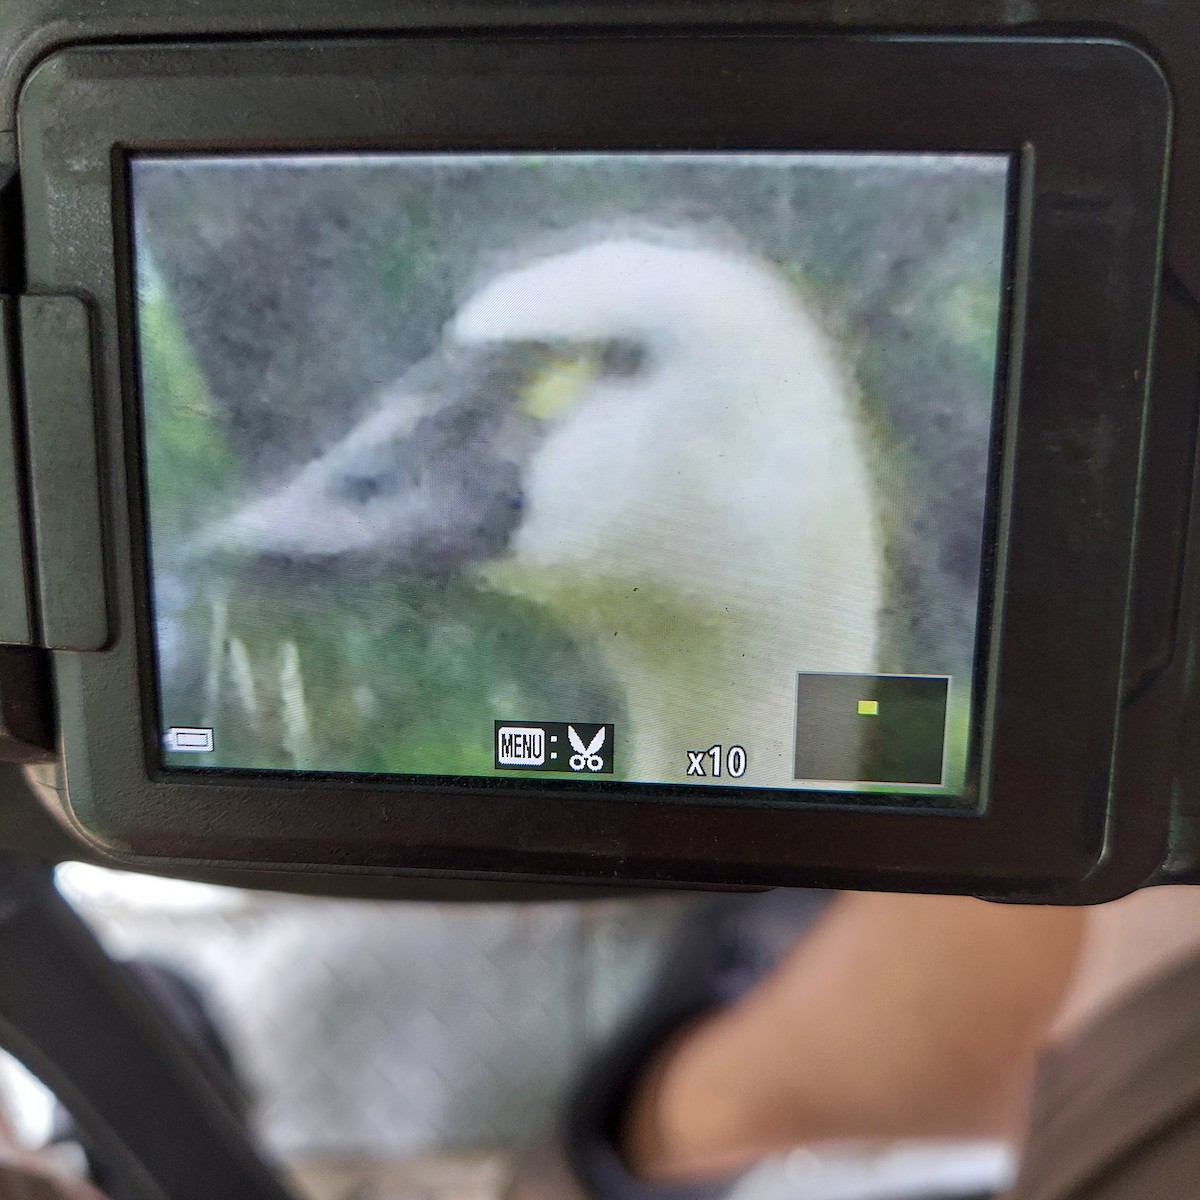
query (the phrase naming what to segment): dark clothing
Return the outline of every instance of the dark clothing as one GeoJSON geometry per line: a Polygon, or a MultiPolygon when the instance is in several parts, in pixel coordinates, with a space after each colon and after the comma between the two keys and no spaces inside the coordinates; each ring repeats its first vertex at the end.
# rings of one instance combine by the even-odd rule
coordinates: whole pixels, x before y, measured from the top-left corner
{"type": "Polygon", "coordinates": [[[1010,1200],[1196,1200],[1200,1195],[1200,957],[1195,957],[1163,974],[1084,1028],[1074,1041],[1049,1054],[1041,1066],[1033,1100],[1030,1138],[1010,1200]]]}

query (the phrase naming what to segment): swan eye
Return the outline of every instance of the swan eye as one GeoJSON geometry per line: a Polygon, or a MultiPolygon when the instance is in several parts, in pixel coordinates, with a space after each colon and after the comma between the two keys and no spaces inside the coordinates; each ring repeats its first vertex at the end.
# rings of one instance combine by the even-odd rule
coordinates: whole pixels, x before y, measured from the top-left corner
{"type": "Polygon", "coordinates": [[[614,338],[602,343],[597,360],[598,374],[599,378],[610,380],[632,380],[646,374],[649,364],[649,354],[644,344],[628,338],[614,338]]]}
{"type": "Polygon", "coordinates": [[[576,407],[585,398],[587,386],[597,381],[626,382],[639,378],[647,372],[650,358],[644,344],[629,338],[610,338],[602,340],[556,343],[526,343],[526,351],[532,366],[521,392],[520,407],[526,414],[542,420],[553,420],[576,407]]]}

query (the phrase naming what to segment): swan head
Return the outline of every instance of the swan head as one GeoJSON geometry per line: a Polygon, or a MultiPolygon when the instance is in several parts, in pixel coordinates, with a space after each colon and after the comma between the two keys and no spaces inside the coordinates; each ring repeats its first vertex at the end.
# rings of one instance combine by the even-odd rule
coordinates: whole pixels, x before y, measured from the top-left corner
{"type": "Polygon", "coordinates": [[[874,508],[852,382],[819,322],[779,269],[744,251],[629,234],[526,260],[473,290],[446,325],[438,352],[414,368],[335,446],[223,523],[218,541],[267,558],[358,561],[379,569],[430,574],[477,569],[495,585],[551,604],[564,595],[612,596],[633,589],[742,613],[762,608],[767,595],[780,607],[828,601],[829,589],[846,583],[870,609],[879,572],[874,508]]]}
{"type": "Polygon", "coordinates": [[[519,405],[544,425],[538,449],[523,472],[524,513],[510,550],[519,564],[620,581],[667,579],[710,589],[730,571],[715,558],[745,547],[748,573],[778,574],[796,556],[796,518],[806,516],[813,541],[822,523],[834,532],[846,522],[845,492],[858,486],[853,508],[869,502],[853,388],[828,336],[779,269],[742,251],[631,236],[610,238],[541,258],[500,275],[470,296],[446,328],[447,344],[473,349],[523,346],[544,361],[528,380],[519,405]]]}

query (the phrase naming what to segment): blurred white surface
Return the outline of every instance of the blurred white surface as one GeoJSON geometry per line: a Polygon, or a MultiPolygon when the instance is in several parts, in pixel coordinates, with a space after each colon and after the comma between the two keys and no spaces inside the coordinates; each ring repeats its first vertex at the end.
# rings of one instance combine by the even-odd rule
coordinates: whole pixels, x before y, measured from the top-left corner
{"type": "MultiPolygon", "coordinates": [[[[304,1191],[316,1200],[489,1200],[501,1196],[511,1154],[552,1118],[556,1104],[583,1057],[636,1003],[672,930],[693,900],[677,896],[583,904],[453,905],[320,900],[240,891],[67,864],[58,870],[58,886],[116,956],[146,958],[171,966],[202,987],[255,1096],[260,1130],[271,1151],[297,1167],[304,1191]]],[[[1010,1180],[1014,1164],[1008,1148],[990,1143],[899,1143],[891,1146],[808,1147],[762,1164],[739,1184],[733,1200],[936,1200],[997,1191],[1010,1180]]],[[[13,1060],[0,1054],[0,1092],[23,1142],[39,1145],[49,1133],[53,1097],[13,1060]]]]}

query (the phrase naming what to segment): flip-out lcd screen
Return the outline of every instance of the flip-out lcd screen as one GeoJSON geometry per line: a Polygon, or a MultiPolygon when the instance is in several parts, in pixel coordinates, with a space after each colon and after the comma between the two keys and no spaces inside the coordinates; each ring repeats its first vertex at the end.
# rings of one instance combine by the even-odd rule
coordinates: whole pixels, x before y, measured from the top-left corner
{"type": "Polygon", "coordinates": [[[668,784],[913,797],[952,802],[967,791],[988,604],[983,573],[1002,327],[1010,158],[984,155],[753,153],[452,154],[133,158],[130,165],[152,600],[163,763],[168,769],[295,771],[668,784]]]}

